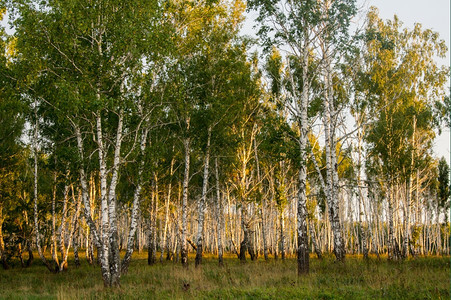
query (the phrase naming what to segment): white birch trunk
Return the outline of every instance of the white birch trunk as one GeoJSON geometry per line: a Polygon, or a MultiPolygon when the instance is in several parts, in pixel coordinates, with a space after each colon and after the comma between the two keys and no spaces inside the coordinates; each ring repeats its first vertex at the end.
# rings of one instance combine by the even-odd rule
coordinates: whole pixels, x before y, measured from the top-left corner
{"type": "MultiPolygon", "coordinates": [[[[307,228],[307,198],[306,194],[307,168],[306,164],[308,136],[308,117],[307,113],[309,102],[309,93],[308,72],[309,62],[308,53],[309,49],[306,46],[302,54],[302,71],[303,87],[299,107],[299,126],[300,130],[299,145],[300,154],[302,161],[299,168],[299,173],[297,211],[297,233],[298,247],[297,251],[298,275],[307,274],[309,271],[309,248],[307,228]]],[[[306,36],[310,36],[307,33],[306,36]]]]}
{"type": "Polygon", "coordinates": [[[64,261],[65,245],[64,239],[65,233],[65,229],[67,213],[67,204],[69,196],[69,185],[66,184],[64,189],[63,200],[63,209],[61,222],[60,226],[58,230],[59,234],[58,245],[58,249],[60,252],[62,258],[64,261]]]}
{"type": "Polygon", "coordinates": [[[190,175],[189,172],[190,166],[190,162],[191,142],[189,137],[186,137],[183,142],[185,151],[185,166],[183,183],[182,210],[182,223],[180,247],[181,247],[181,262],[183,266],[187,267],[188,263],[188,259],[187,238],[187,210],[189,179],[190,175]]]}
{"type": "MultiPolygon", "coordinates": [[[[267,247],[266,230],[266,196],[262,196],[262,202],[260,207],[261,217],[261,229],[263,246],[263,250],[265,261],[268,261],[268,251],[267,247]]],[[[261,184],[262,186],[262,184],[259,161],[258,157],[257,146],[257,139],[255,139],[254,142],[254,151],[256,166],[257,175],[257,179],[259,186],[259,190],[260,196],[262,193],[261,184]]]]}
{"type": "Polygon", "coordinates": [[[77,231],[77,222],[78,222],[81,204],[81,194],[79,193],[78,199],[75,203],[75,210],[73,216],[72,215],[71,229],[68,241],[68,245],[65,251],[63,256],[63,260],[59,267],[59,270],[62,271],[66,269],[67,267],[67,261],[70,248],[74,238],[73,239],[76,229],[77,231]]]}
{"type": "Polygon", "coordinates": [[[141,155],[141,160],[140,165],[138,171],[137,185],[134,194],[132,208],[131,220],[130,229],[128,234],[127,243],[126,253],[122,261],[121,266],[121,270],[122,274],[127,273],[129,265],[134,248],[134,239],[138,223],[139,211],[139,206],[141,198],[142,182],[142,174],[144,167],[144,154],[146,146],[148,133],[148,129],[146,127],[142,133],[140,145],[141,155]]]}
{"type": "Polygon", "coordinates": [[[325,146],[326,152],[327,187],[330,196],[329,211],[334,238],[334,252],[338,261],[343,261],[345,256],[344,243],[341,231],[341,226],[339,216],[339,212],[338,186],[339,182],[338,173],[338,167],[336,155],[336,147],[334,131],[335,127],[333,118],[336,113],[334,109],[333,98],[333,86],[330,57],[327,49],[325,52],[325,84],[324,107],[325,146]]]}
{"type": "Polygon", "coordinates": [[[59,267],[58,252],[57,246],[56,219],[56,186],[57,174],[55,170],[53,178],[53,184],[54,184],[53,188],[52,199],[52,245],[51,249],[52,253],[52,259],[57,267],[59,267]]]}
{"type": "Polygon", "coordinates": [[[163,231],[163,237],[161,245],[161,249],[160,262],[163,262],[164,249],[166,248],[168,252],[168,258],[170,257],[169,250],[169,243],[167,240],[167,236],[169,217],[169,206],[171,198],[172,188],[172,178],[174,174],[174,165],[175,161],[174,156],[171,160],[170,169],[170,180],[168,186],[168,191],[166,200],[165,205],[165,215],[163,231]]]}
{"type": "Polygon", "coordinates": [[[201,197],[198,203],[198,224],[197,241],[197,245],[195,262],[195,266],[199,266],[202,262],[203,240],[204,222],[206,201],[208,185],[209,172],[210,150],[211,131],[211,127],[208,128],[208,133],[206,151],[204,165],[204,167],[202,193],[201,197]]]}
{"type": "Polygon", "coordinates": [[[52,268],[51,264],[48,262],[44,255],[41,247],[39,226],[38,217],[38,126],[37,103],[35,100],[34,107],[34,111],[36,120],[35,121],[34,131],[33,138],[33,144],[34,166],[34,207],[33,205],[34,211],[34,224],[36,244],[39,257],[48,269],[52,272],[56,272],[57,268],[52,268]]]}
{"type": "MultiPolygon", "coordinates": [[[[109,247],[109,223],[108,206],[107,183],[107,170],[105,158],[105,151],[103,141],[103,136],[101,120],[101,112],[97,110],[96,119],[96,132],[98,148],[99,160],[100,167],[99,171],[100,183],[100,195],[101,227],[101,250],[100,254],[101,270],[105,286],[110,286],[111,284],[110,262],[109,247]]],[[[98,94],[98,98],[100,97],[98,94]]]]}
{"type": "Polygon", "coordinates": [[[80,182],[82,189],[82,199],[84,208],[84,212],[85,218],[88,224],[94,240],[94,244],[95,244],[99,252],[101,251],[101,240],[95,222],[93,221],[92,214],[91,203],[88,190],[88,184],[85,171],[83,165],[84,156],[83,147],[83,141],[80,129],[77,124],[73,123],[77,141],[77,145],[78,151],[80,156],[81,164],[79,171],[80,177],[80,182]]]}
{"type": "Polygon", "coordinates": [[[119,241],[117,224],[116,199],[116,189],[118,182],[119,167],[121,158],[121,151],[123,128],[123,110],[121,110],[119,114],[118,127],[117,127],[115,148],[113,162],[112,176],[109,188],[109,192],[107,202],[108,202],[109,236],[110,257],[109,258],[111,286],[117,286],[121,283],[119,282],[121,273],[120,262],[120,257],[118,239],[119,241]]]}
{"type": "Polygon", "coordinates": [[[217,231],[218,241],[218,257],[219,265],[222,266],[223,264],[223,245],[222,238],[224,227],[224,218],[223,213],[224,213],[222,205],[222,200],[220,196],[219,177],[218,159],[216,156],[215,161],[215,168],[216,190],[216,200],[217,222],[217,231]]]}

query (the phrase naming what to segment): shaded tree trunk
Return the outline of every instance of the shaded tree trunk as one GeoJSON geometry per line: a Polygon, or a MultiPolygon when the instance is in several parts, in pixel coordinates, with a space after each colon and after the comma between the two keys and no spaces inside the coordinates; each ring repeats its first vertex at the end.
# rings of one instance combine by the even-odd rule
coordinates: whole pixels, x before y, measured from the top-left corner
{"type": "Polygon", "coordinates": [[[335,111],[333,101],[333,88],[330,58],[328,50],[325,50],[325,68],[326,72],[325,77],[325,85],[324,108],[325,114],[324,118],[325,134],[326,163],[327,179],[327,185],[329,192],[329,212],[334,239],[334,253],[338,261],[344,261],[345,256],[344,241],[341,231],[341,227],[339,215],[339,203],[338,196],[339,191],[338,186],[339,182],[338,173],[338,164],[336,156],[335,127],[334,121],[337,112],[335,111]]]}
{"type": "Polygon", "coordinates": [[[139,206],[141,197],[142,183],[142,174],[144,167],[144,153],[146,146],[148,133],[148,129],[146,128],[142,131],[140,146],[141,156],[141,160],[140,165],[138,171],[138,180],[136,188],[134,194],[133,199],[131,220],[130,229],[128,235],[126,252],[123,259],[121,263],[121,273],[126,275],[128,268],[134,248],[134,240],[138,224],[139,212],[139,206]]]}
{"type": "MultiPolygon", "coordinates": [[[[265,261],[268,261],[267,236],[266,238],[266,197],[262,195],[262,202],[260,207],[261,219],[261,228],[263,247],[263,252],[265,261]]],[[[257,146],[257,139],[254,139],[254,151],[256,164],[257,174],[257,179],[259,186],[259,190],[260,195],[262,194],[261,183],[262,185],[261,179],[260,166],[258,157],[257,146]]]]}
{"type": "MultiPolygon", "coordinates": [[[[303,160],[299,167],[298,183],[297,204],[297,270],[298,276],[309,273],[309,242],[307,230],[307,198],[306,194],[307,170],[306,160],[303,160]]],[[[307,110],[309,105],[309,96],[308,92],[310,87],[308,78],[309,52],[308,42],[306,42],[302,54],[302,58],[301,62],[302,66],[302,76],[303,86],[300,101],[298,101],[298,118],[300,133],[298,141],[300,154],[300,157],[307,157],[308,130],[309,130],[307,110]]],[[[290,79],[293,91],[296,91],[293,76],[294,75],[290,74],[290,79]]],[[[308,31],[303,33],[308,36],[308,31]]]]}
{"type": "Polygon", "coordinates": [[[314,250],[317,256],[317,258],[321,260],[322,258],[322,253],[319,245],[316,238],[315,233],[314,226],[312,222],[310,222],[310,227],[309,225],[311,239],[313,244],[314,250]]]}
{"type": "Polygon", "coordinates": [[[52,266],[50,262],[46,259],[43,253],[41,246],[39,226],[38,215],[38,152],[38,123],[37,106],[37,102],[35,101],[34,113],[36,118],[34,126],[33,146],[34,166],[34,203],[33,207],[34,211],[34,222],[35,238],[38,254],[40,258],[49,271],[54,273],[58,271],[56,266],[52,266]]]}
{"type": "Polygon", "coordinates": [[[208,185],[209,171],[210,149],[211,127],[208,128],[208,133],[206,151],[204,165],[203,181],[202,190],[202,194],[200,199],[198,203],[198,222],[197,243],[197,247],[195,261],[195,266],[199,266],[202,262],[203,240],[204,223],[205,213],[205,209],[208,185]]]}
{"type": "Polygon", "coordinates": [[[185,160],[185,166],[183,183],[182,210],[182,218],[181,243],[181,262],[183,266],[188,267],[188,257],[187,240],[186,242],[187,236],[187,213],[188,197],[189,177],[190,161],[191,143],[190,138],[184,138],[185,160]]]}
{"type": "Polygon", "coordinates": [[[219,178],[219,174],[218,159],[216,156],[215,161],[215,168],[216,190],[216,204],[217,224],[218,246],[218,262],[220,266],[223,266],[223,251],[224,253],[223,246],[222,238],[224,227],[224,213],[222,204],[222,200],[220,195],[219,178]]]}
{"type": "Polygon", "coordinates": [[[243,232],[243,238],[240,244],[240,250],[239,255],[240,261],[245,262],[246,260],[246,252],[248,251],[249,237],[249,226],[247,222],[247,213],[245,207],[244,209],[244,204],[242,204],[241,215],[241,225],[243,232]]]}

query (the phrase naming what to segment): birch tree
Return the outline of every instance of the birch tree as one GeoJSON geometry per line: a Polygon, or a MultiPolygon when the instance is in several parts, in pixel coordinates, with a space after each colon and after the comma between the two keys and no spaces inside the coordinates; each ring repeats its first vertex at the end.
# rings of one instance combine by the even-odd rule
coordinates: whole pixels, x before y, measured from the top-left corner
{"type": "Polygon", "coordinates": [[[144,1],[124,4],[112,1],[77,3],[61,1],[36,4],[18,5],[15,23],[21,49],[26,55],[22,59],[40,63],[39,78],[53,77],[57,79],[52,87],[65,97],[61,99],[43,99],[58,109],[62,118],[68,119],[77,142],[78,154],[81,164],[79,170],[85,216],[100,254],[102,275],[105,286],[117,286],[120,282],[120,264],[117,221],[117,197],[116,190],[119,179],[121,165],[128,154],[123,152],[124,139],[137,144],[134,138],[138,133],[141,124],[130,123],[130,113],[139,103],[139,98],[133,97],[140,92],[133,84],[137,74],[142,74],[144,57],[148,56],[150,43],[156,32],[143,27],[142,24],[148,24],[148,28],[155,26],[158,18],[158,2],[144,1]],[[83,164],[86,158],[91,157],[90,151],[96,151],[100,185],[101,225],[98,229],[92,220],[89,197],[86,170],[83,164]],[[85,146],[84,140],[89,137],[95,141],[94,148],[85,146]]]}
{"type": "Polygon", "coordinates": [[[393,210],[396,203],[394,189],[397,183],[405,182],[407,186],[406,191],[406,219],[405,238],[403,242],[404,256],[408,253],[407,249],[410,228],[409,213],[411,204],[412,186],[412,178],[431,146],[430,142],[434,135],[434,124],[437,124],[433,108],[436,104],[445,101],[444,88],[448,72],[444,67],[440,68],[430,57],[437,56],[442,57],[446,51],[446,47],[437,34],[430,30],[423,30],[420,24],[416,24],[412,30],[403,29],[400,20],[395,16],[393,20],[384,21],[379,18],[377,9],[372,8],[368,15],[368,24],[365,35],[366,41],[365,72],[362,77],[367,80],[368,96],[370,100],[370,113],[375,117],[370,122],[370,129],[367,136],[371,155],[378,165],[383,176],[382,182],[388,204],[389,244],[389,257],[395,260],[401,258],[400,243],[395,235],[393,210]]]}
{"type": "Polygon", "coordinates": [[[348,34],[349,26],[351,19],[356,12],[355,1],[321,1],[321,21],[317,28],[318,32],[319,46],[321,53],[322,68],[324,88],[323,93],[323,117],[325,141],[327,178],[326,193],[329,204],[329,213],[334,235],[334,252],[337,260],[343,261],[345,253],[344,242],[341,231],[341,226],[339,216],[340,212],[338,202],[339,188],[338,165],[336,150],[337,140],[336,133],[338,125],[339,113],[339,98],[333,88],[338,84],[334,83],[333,65],[339,61],[344,51],[342,50],[349,41],[348,34]]]}
{"type": "Polygon", "coordinates": [[[296,2],[290,1],[286,3],[270,1],[250,1],[248,4],[250,9],[255,9],[258,13],[257,21],[260,25],[259,35],[263,38],[265,47],[276,45],[283,46],[285,51],[296,59],[302,71],[298,81],[300,85],[296,86],[293,72],[287,71],[292,84],[289,97],[285,103],[289,108],[294,120],[298,124],[300,133],[298,141],[301,162],[299,166],[297,220],[297,233],[298,247],[297,252],[298,272],[299,276],[309,272],[309,250],[307,228],[307,199],[306,195],[307,173],[306,164],[309,123],[307,111],[310,103],[312,74],[308,73],[310,58],[316,37],[313,29],[319,21],[317,1],[308,1],[296,2]]]}

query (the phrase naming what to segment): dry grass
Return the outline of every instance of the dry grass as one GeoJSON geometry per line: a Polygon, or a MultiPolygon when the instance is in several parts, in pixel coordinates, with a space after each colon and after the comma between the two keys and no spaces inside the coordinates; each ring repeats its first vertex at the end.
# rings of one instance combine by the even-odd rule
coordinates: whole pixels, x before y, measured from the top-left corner
{"type": "Polygon", "coordinates": [[[202,266],[198,268],[194,268],[193,257],[190,257],[191,264],[187,269],[170,262],[158,263],[153,266],[147,266],[145,254],[136,254],[129,269],[129,273],[121,278],[121,287],[116,289],[104,289],[101,281],[100,268],[89,266],[84,260],[81,267],[75,268],[70,264],[68,271],[60,274],[50,274],[37,260],[32,267],[25,269],[18,267],[13,269],[0,271],[0,298],[11,299],[28,298],[32,299],[45,298],[70,299],[182,299],[186,298],[203,299],[450,299],[450,257],[436,257],[418,258],[398,263],[392,263],[384,259],[379,261],[373,258],[366,262],[361,257],[348,256],[344,264],[334,262],[333,256],[329,256],[321,261],[311,258],[311,274],[299,278],[296,274],[296,261],[292,259],[265,262],[260,259],[255,262],[240,263],[234,256],[225,257],[225,267],[219,267],[215,258],[207,255],[202,266]]]}

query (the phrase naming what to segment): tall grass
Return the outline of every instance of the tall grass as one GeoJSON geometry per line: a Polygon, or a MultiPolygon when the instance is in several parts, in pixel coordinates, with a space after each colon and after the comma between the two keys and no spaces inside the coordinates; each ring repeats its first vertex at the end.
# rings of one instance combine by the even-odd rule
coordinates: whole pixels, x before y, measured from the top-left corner
{"type": "Polygon", "coordinates": [[[225,267],[219,267],[215,258],[206,256],[202,266],[196,269],[192,262],[187,269],[170,262],[148,266],[144,255],[135,255],[128,273],[121,278],[121,288],[105,289],[102,282],[99,267],[89,266],[84,260],[81,267],[76,268],[71,264],[66,272],[58,274],[51,274],[37,261],[29,268],[18,267],[8,270],[0,270],[0,298],[9,299],[38,298],[69,299],[290,299],[450,299],[450,257],[423,257],[397,263],[389,262],[385,259],[371,258],[368,262],[357,256],[347,256],[345,264],[337,263],[330,255],[321,261],[315,258],[311,259],[311,274],[299,278],[296,274],[296,261],[292,259],[265,262],[260,260],[253,262],[241,263],[234,257],[225,257],[225,267]]]}

